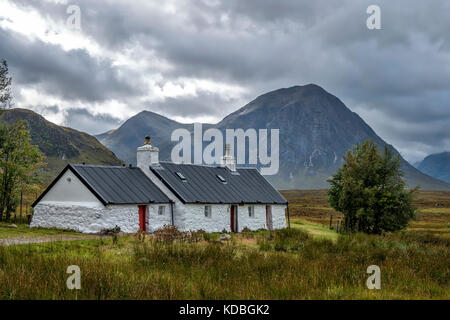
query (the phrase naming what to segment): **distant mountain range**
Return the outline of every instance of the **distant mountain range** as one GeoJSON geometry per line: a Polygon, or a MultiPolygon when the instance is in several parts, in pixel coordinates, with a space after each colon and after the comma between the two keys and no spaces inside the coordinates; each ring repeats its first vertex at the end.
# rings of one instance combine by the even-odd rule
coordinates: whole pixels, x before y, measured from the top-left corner
{"type": "MultiPolygon", "coordinates": [[[[266,177],[279,189],[313,189],[326,188],[328,185],[326,181],[343,163],[343,155],[356,144],[370,138],[381,147],[387,144],[355,113],[348,109],[338,98],[316,85],[310,84],[276,90],[262,95],[228,116],[216,124],[203,124],[204,130],[211,127],[221,130],[229,129],[280,129],[280,169],[278,175],[266,177]]],[[[129,163],[135,163],[136,148],[142,144],[143,137],[149,134],[152,138],[152,144],[160,148],[160,159],[170,161],[170,153],[175,143],[170,141],[172,131],[180,127],[193,131],[193,124],[183,124],[149,111],[143,111],[128,120],[119,128],[97,136],[100,142],[110,149],[120,158],[129,163]]],[[[420,185],[423,189],[434,190],[450,190],[450,184],[424,174],[412,166],[402,158],[402,169],[409,187],[420,185]]],[[[392,146],[388,146],[398,153],[392,146]]]]}
{"type": "Polygon", "coordinates": [[[422,172],[435,178],[450,183],[450,152],[442,152],[444,153],[432,154],[426,157],[421,161],[415,164],[416,168],[422,172]]]}
{"type": "Polygon", "coordinates": [[[49,183],[63,168],[68,163],[84,163],[103,165],[121,165],[122,161],[115,156],[114,153],[101,144],[96,138],[86,133],[69,128],[57,125],[48,121],[38,114],[30,110],[24,109],[16,108],[3,111],[0,114],[0,118],[6,122],[11,124],[19,120],[25,120],[31,136],[31,143],[38,146],[41,152],[45,154],[47,165],[43,170],[44,183],[49,183]]]}

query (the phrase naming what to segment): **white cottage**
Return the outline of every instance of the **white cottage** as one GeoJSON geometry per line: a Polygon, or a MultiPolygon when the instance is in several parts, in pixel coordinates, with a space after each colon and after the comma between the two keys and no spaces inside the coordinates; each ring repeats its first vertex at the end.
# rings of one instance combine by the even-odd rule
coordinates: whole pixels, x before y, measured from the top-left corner
{"type": "Polygon", "coordinates": [[[237,168],[228,147],[221,166],[210,166],[187,164],[177,164],[159,161],[159,149],[150,145],[150,138],[146,136],[146,144],[137,149],[137,167],[116,166],[68,165],[33,204],[34,212],[31,227],[46,227],[67,228],[86,233],[96,233],[103,229],[119,226],[123,232],[133,233],[140,230],[152,232],[166,225],[174,225],[180,230],[197,230],[202,229],[208,232],[219,232],[223,230],[238,232],[245,228],[253,230],[262,229],[277,229],[286,227],[286,218],[287,200],[255,169],[237,168]]]}

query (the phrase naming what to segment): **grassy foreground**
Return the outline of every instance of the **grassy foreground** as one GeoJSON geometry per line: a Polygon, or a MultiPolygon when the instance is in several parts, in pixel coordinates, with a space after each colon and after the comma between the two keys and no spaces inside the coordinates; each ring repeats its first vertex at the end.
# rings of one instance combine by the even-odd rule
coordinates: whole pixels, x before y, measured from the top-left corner
{"type": "Polygon", "coordinates": [[[13,228],[5,228],[6,224],[0,224],[0,240],[46,238],[52,240],[79,237],[85,240],[61,241],[35,244],[0,246],[0,299],[450,299],[450,192],[420,191],[416,204],[419,209],[418,219],[411,222],[405,231],[382,236],[356,235],[340,235],[329,229],[330,215],[333,215],[333,225],[343,217],[328,206],[325,190],[304,191],[296,190],[282,192],[290,203],[291,229],[272,232],[263,230],[231,235],[231,240],[219,242],[219,234],[196,233],[189,235],[177,233],[173,230],[145,236],[133,235],[116,238],[90,239],[90,236],[54,229],[30,229],[24,225],[13,228]],[[69,265],[78,265],[81,270],[81,290],[69,290],[66,285],[67,277],[66,270],[69,265]],[[381,269],[381,290],[369,290],[366,286],[368,265],[378,265],[381,269]]]}
{"type": "Polygon", "coordinates": [[[221,242],[217,240],[218,234],[195,234],[190,236],[173,234],[158,236],[129,236],[110,238],[0,247],[0,299],[6,299],[449,299],[450,287],[449,263],[450,259],[449,240],[430,235],[421,235],[404,232],[388,236],[340,235],[334,240],[318,237],[312,237],[300,229],[293,228],[273,232],[261,231],[232,235],[231,241],[221,242]],[[373,264],[381,266],[381,290],[370,290],[366,288],[367,267],[373,264]],[[69,290],[66,286],[66,267],[77,264],[81,270],[81,290],[69,290]]]}

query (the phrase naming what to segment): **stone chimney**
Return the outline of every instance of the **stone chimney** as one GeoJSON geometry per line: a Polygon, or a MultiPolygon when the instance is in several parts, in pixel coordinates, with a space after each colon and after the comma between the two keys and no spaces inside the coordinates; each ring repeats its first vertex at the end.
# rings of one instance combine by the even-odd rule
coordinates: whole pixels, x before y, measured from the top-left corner
{"type": "Polygon", "coordinates": [[[145,144],[142,146],[137,148],[137,167],[144,168],[148,169],[149,166],[158,165],[159,163],[159,150],[157,147],[153,147],[150,143],[150,136],[146,136],[145,139],[145,144]]]}
{"type": "Polygon", "coordinates": [[[226,144],[225,153],[225,154],[222,159],[221,164],[223,167],[227,167],[232,171],[236,171],[236,163],[234,158],[230,153],[231,147],[230,149],[230,144],[226,144]]]}

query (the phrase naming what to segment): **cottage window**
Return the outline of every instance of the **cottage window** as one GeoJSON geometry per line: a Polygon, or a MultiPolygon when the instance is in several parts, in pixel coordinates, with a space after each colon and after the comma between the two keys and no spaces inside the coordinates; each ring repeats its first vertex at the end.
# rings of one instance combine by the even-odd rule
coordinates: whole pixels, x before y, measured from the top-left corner
{"type": "Polygon", "coordinates": [[[254,206],[248,206],[248,213],[250,218],[254,218],[255,214],[254,216],[254,206]]]}
{"type": "Polygon", "coordinates": [[[205,217],[209,217],[210,219],[212,212],[212,207],[208,205],[206,207],[205,205],[204,211],[205,217]]]}
{"type": "Polygon", "coordinates": [[[165,212],[165,206],[159,206],[158,210],[158,214],[160,215],[163,215],[165,212]]]}

